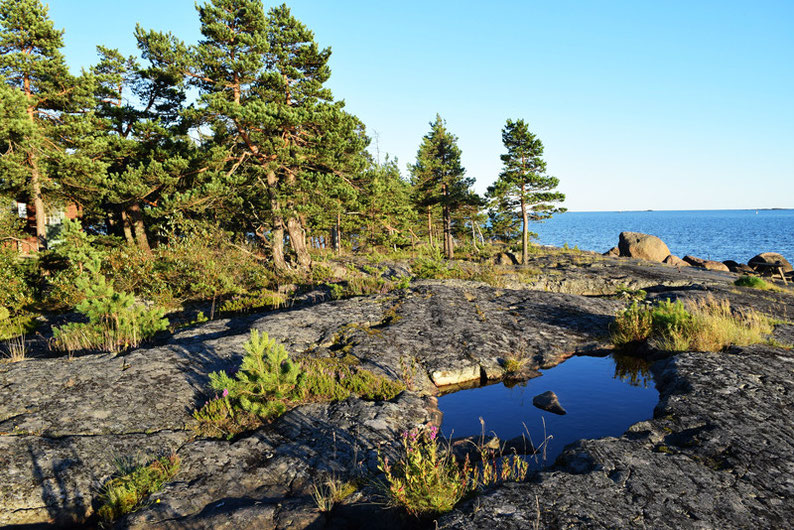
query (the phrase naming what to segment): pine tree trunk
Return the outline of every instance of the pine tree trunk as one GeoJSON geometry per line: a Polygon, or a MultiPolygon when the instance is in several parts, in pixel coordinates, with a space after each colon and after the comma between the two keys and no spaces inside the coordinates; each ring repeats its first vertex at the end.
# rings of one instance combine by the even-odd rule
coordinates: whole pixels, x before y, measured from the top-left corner
{"type": "Polygon", "coordinates": [[[147,236],[140,206],[137,202],[133,202],[128,208],[128,213],[133,225],[135,238],[137,244],[140,249],[147,253],[151,253],[151,250],[147,236]]]}
{"type": "Polygon", "coordinates": [[[278,181],[275,171],[270,170],[267,175],[267,189],[270,201],[272,221],[272,230],[271,253],[273,259],[274,267],[279,271],[284,271],[288,269],[285,258],[284,251],[284,224],[282,215],[280,205],[276,197],[276,188],[278,181]]]}
{"type": "Polygon", "coordinates": [[[446,254],[447,259],[452,260],[454,256],[453,255],[453,245],[451,229],[451,214],[449,209],[446,205],[443,209],[443,214],[444,246],[444,250],[446,254]]]}
{"type": "Polygon", "coordinates": [[[37,249],[42,250],[47,248],[46,211],[41,189],[40,181],[40,177],[35,158],[31,155],[32,172],[31,173],[31,184],[33,195],[35,215],[36,225],[37,249]]]}
{"type": "Polygon", "coordinates": [[[127,243],[131,245],[135,243],[129,218],[127,214],[126,210],[122,209],[121,212],[122,226],[124,235],[127,243]]]}
{"type": "Polygon", "coordinates": [[[453,246],[451,230],[451,214],[448,202],[449,191],[447,185],[443,184],[442,190],[444,201],[442,212],[443,218],[443,225],[444,249],[447,259],[453,259],[453,246]]]}
{"type": "Polygon", "coordinates": [[[429,237],[429,243],[430,247],[434,247],[433,238],[433,232],[432,219],[431,210],[429,206],[427,209],[428,235],[429,237]]]}
{"type": "Polygon", "coordinates": [[[528,217],[525,199],[523,198],[524,191],[524,187],[522,184],[522,189],[521,208],[523,225],[522,230],[522,266],[526,266],[528,262],[528,217]]]}
{"type": "Polygon", "coordinates": [[[341,213],[337,213],[336,226],[333,233],[333,240],[334,250],[337,254],[341,252],[341,213]]]}
{"type": "Polygon", "coordinates": [[[282,218],[279,216],[275,216],[273,222],[274,226],[272,231],[271,252],[275,268],[280,271],[284,271],[288,269],[284,254],[284,234],[285,232],[282,218]]]}
{"type": "Polygon", "coordinates": [[[475,223],[474,219],[469,220],[471,224],[472,244],[475,250],[477,249],[477,245],[475,229],[475,223]]]}
{"type": "MultiPolygon", "coordinates": [[[[35,213],[37,244],[37,250],[47,249],[46,211],[41,186],[41,175],[39,170],[37,156],[32,145],[28,155],[31,172],[31,189],[33,202],[35,213]]],[[[31,101],[32,95],[29,78],[26,76],[24,80],[24,88],[28,101],[31,101]]],[[[26,110],[31,123],[35,126],[35,108],[29,105],[26,110]]]]}
{"type": "Polygon", "coordinates": [[[306,268],[310,267],[312,262],[311,257],[305,245],[305,232],[302,227],[300,221],[295,217],[290,217],[287,221],[287,230],[289,235],[290,243],[297,256],[297,259],[300,266],[306,268]]]}

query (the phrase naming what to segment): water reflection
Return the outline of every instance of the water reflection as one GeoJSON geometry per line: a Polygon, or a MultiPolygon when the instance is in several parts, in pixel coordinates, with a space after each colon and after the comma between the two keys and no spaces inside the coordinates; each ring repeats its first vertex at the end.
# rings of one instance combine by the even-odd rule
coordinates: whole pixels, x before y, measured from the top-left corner
{"type": "Polygon", "coordinates": [[[651,363],[644,359],[634,356],[618,354],[611,355],[615,365],[614,378],[622,381],[637,387],[648,388],[652,379],[650,371],[651,363]]]}

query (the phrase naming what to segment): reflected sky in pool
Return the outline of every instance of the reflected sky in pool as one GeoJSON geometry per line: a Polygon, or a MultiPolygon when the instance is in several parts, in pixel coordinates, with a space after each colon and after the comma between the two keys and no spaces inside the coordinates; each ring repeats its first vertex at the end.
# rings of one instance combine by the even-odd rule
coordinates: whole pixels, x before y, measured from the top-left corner
{"type": "Polygon", "coordinates": [[[553,368],[541,371],[543,375],[511,387],[501,383],[452,393],[439,397],[438,401],[443,417],[442,430],[445,436],[461,437],[481,434],[480,416],[485,422],[486,433],[494,433],[504,441],[526,433],[525,424],[534,443],[539,444],[544,438],[543,418],[547,434],[554,437],[547,444],[547,465],[552,464],[565,446],[579,439],[622,435],[631,424],[651,418],[659,398],[646,363],[637,359],[618,356],[597,357],[575,356],[553,368]],[[538,409],[532,403],[533,397],[549,390],[554,391],[568,414],[561,416],[538,409]]]}

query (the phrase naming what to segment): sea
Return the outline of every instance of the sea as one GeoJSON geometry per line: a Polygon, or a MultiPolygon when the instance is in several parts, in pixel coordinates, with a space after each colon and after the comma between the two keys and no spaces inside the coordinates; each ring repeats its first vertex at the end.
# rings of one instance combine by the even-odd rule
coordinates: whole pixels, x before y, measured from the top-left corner
{"type": "Polygon", "coordinates": [[[540,223],[531,223],[530,230],[538,234],[537,242],[544,245],[577,247],[582,250],[604,252],[618,245],[620,231],[631,231],[655,235],[666,243],[672,254],[682,257],[688,255],[717,261],[732,260],[743,263],[761,252],[778,252],[794,264],[794,209],[768,209],[764,210],[692,210],[670,211],[567,212],[540,223]]]}

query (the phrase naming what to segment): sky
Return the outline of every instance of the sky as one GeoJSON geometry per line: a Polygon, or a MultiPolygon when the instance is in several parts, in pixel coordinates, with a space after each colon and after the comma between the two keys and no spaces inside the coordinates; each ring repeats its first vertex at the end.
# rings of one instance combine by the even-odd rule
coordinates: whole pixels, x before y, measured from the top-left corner
{"type": "MultiPolygon", "coordinates": [[[[330,88],[367,127],[373,153],[397,157],[404,175],[437,112],[445,119],[449,130],[458,136],[467,176],[476,178],[475,190],[483,194],[500,172],[501,131],[507,119],[524,119],[543,142],[549,174],[558,177],[570,211],[768,208],[794,208],[794,1],[756,1],[529,1],[403,0],[398,2],[297,0],[288,3],[294,15],[313,30],[318,44],[332,48],[330,88]]],[[[95,45],[101,44],[135,54],[134,24],[172,33],[190,44],[201,37],[193,0],[44,0],[57,27],[65,29],[65,56],[74,73],[96,62],[95,45]]]]}

